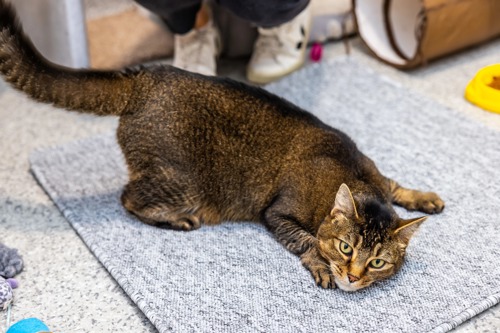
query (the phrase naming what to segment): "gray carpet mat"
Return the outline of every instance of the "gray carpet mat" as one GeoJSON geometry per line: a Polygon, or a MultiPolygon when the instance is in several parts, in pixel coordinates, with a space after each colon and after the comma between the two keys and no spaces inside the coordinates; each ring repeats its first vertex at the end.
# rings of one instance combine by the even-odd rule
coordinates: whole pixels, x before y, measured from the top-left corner
{"type": "MultiPolygon", "coordinates": [[[[319,289],[297,258],[282,248],[260,224],[233,222],[185,233],[159,229],[142,224],[128,215],[120,205],[119,197],[126,180],[126,170],[123,158],[112,134],[35,152],[31,157],[32,170],[40,183],[91,250],[131,298],[161,332],[416,332],[445,332],[500,301],[500,186],[498,175],[500,134],[458,113],[403,88],[350,59],[345,59],[310,66],[267,88],[311,111],[327,123],[348,133],[385,174],[410,187],[437,191],[448,204],[443,214],[431,217],[421,228],[408,248],[407,262],[398,276],[356,293],[319,289]]],[[[417,215],[398,209],[403,218],[417,215]]]]}

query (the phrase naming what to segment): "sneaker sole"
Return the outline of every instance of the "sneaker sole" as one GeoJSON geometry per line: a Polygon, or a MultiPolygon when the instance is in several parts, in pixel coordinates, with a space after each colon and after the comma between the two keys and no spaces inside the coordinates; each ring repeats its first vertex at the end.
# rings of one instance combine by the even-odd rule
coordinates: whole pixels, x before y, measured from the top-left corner
{"type": "Polygon", "coordinates": [[[302,67],[305,63],[305,48],[303,52],[304,53],[302,61],[291,67],[281,72],[276,73],[272,75],[261,74],[253,71],[249,69],[247,71],[247,78],[250,82],[258,84],[266,84],[279,79],[297,70],[302,67]]]}

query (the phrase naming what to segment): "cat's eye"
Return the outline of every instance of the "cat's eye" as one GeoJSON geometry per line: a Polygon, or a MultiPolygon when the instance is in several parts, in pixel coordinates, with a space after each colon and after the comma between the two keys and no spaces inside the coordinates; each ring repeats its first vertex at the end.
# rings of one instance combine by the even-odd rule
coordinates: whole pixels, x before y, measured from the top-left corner
{"type": "Polygon", "coordinates": [[[370,261],[370,266],[374,268],[378,269],[382,268],[385,264],[386,262],[384,260],[380,259],[374,259],[370,261]]]}
{"type": "Polygon", "coordinates": [[[341,240],[339,247],[340,250],[343,254],[350,255],[353,253],[353,250],[351,246],[346,243],[342,241],[341,240]]]}

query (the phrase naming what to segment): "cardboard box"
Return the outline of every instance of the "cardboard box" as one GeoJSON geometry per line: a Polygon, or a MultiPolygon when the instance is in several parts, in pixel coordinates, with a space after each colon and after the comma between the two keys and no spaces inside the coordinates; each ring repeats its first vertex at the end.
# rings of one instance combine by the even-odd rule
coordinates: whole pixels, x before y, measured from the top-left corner
{"type": "Polygon", "coordinates": [[[353,11],[360,36],[364,42],[374,55],[383,61],[399,68],[411,68],[424,64],[429,61],[478,44],[489,40],[500,35],[500,1],[496,0],[353,0],[353,11]]]}

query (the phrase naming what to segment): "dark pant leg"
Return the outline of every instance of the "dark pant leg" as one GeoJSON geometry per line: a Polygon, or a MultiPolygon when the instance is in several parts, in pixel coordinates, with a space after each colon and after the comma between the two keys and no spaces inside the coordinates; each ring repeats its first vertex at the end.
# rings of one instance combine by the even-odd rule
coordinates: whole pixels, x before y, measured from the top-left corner
{"type": "Polygon", "coordinates": [[[268,28],[282,24],[291,20],[306,8],[309,3],[309,0],[216,0],[220,5],[226,7],[236,15],[260,27],[268,28]]]}
{"type": "Polygon", "coordinates": [[[196,15],[200,8],[202,0],[134,0],[139,4],[162,18],[173,33],[180,34],[186,33],[194,27],[196,15]]]}

